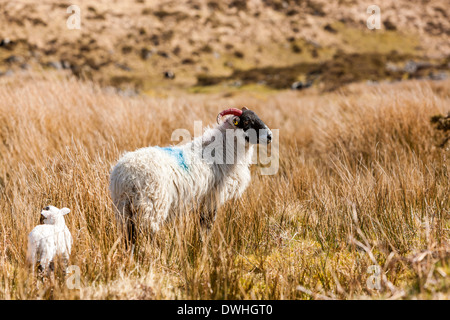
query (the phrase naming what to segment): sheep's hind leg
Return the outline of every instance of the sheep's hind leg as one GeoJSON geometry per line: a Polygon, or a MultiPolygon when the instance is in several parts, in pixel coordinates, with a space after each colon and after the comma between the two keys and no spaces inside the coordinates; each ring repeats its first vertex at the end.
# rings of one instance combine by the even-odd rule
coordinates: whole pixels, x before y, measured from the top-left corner
{"type": "Polygon", "coordinates": [[[170,207],[171,203],[169,199],[169,195],[165,193],[161,193],[157,199],[154,197],[148,197],[141,201],[141,211],[142,215],[140,215],[142,221],[140,221],[140,225],[143,225],[146,230],[151,234],[154,234],[158,232],[162,226],[167,220],[169,215],[170,207]]]}
{"type": "Polygon", "coordinates": [[[137,236],[136,223],[134,219],[134,218],[129,217],[131,218],[127,218],[125,237],[126,235],[126,249],[131,248],[132,252],[134,248],[137,240],[137,236]]]}
{"type": "Polygon", "coordinates": [[[126,200],[123,200],[117,203],[116,208],[116,219],[118,223],[118,227],[124,236],[125,244],[126,249],[133,249],[136,242],[136,235],[135,216],[134,211],[132,207],[131,199],[127,198],[126,200]]]}

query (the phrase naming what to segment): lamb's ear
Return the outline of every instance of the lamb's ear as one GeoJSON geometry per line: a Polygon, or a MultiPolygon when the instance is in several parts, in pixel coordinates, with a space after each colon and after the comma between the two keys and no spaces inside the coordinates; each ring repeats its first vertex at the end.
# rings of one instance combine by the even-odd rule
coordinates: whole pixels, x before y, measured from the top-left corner
{"type": "Polygon", "coordinates": [[[65,215],[69,213],[70,213],[70,209],[69,209],[65,207],[59,210],[61,211],[59,212],[61,215],[65,215]]]}
{"type": "Polygon", "coordinates": [[[250,110],[248,108],[244,106],[242,109],[242,111],[250,110]]]}

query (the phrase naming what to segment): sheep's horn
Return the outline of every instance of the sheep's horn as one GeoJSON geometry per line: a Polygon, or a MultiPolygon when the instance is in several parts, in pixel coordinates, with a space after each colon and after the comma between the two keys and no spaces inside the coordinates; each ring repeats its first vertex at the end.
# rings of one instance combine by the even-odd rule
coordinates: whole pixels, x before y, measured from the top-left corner
{"type": "Polygon", "coordinates": [[[231,108],[223,111],[218,114],[216,119],[217,123],[219,123],[219,119],[224,116],[230,114],[232,114],[236,116],[241,116],[243,111],[235,108],[231,108]]]}

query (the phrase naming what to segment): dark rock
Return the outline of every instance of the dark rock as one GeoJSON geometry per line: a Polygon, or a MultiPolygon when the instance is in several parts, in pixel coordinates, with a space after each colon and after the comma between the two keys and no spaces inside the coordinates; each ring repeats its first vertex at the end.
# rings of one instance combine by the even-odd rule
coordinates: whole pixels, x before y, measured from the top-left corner
{"type": "Polygon", "coordinates": [[[70,62],[69,62],[66,60],[61,60],[61,64],[63,69],[71,69],[71,65],[70,62]]]}
{"type": "Polygon", "coordinates": [[[5,38],[1,40],[0,43],[0,47],[4,47],[9,45],[10,43],[11,45],[11,40],[9,38],[5,38]]]}
{"type": "Polygon", "coordinates": [[[396,66],[396,65],[391,62],[387,62],[385,66],[385,68],[387,71],[394,72],[398,72],[400,68],[396,66]]]}
{"type": "Polygon", "coordinates": [[[181,50],[182,49],[178,46],[177,46],[173,49],[172,53],[177,56],[180,54],[181,50]]]}
{"type": "Polygon", "coordinates": [[[12,55],[10,56],[4,60],[6,62],[10,64],[15,63],[20,63],[24,61],[24,59],[23,58],[19,56],[12,55]]]}
{"type": "Polygon", "coordinates": [[[132,47],[130,46],[124,46],[123,48],[122,46],[122,50],[121,48],[123,54],[128,54],[132,51],[132,47]]]}
{"type": "Polygon", "coordinates": [[[168,79],[173,79],[175,78],[175,74],[171,71],[165,71],[164,73],[164,77],[168,79]]]}
{"type": "Polygon", "coordinates": [[[320,49],[322,46],[317,42],[313,40],[306,40],[307,43],[311,45],[315,48],[320,49]]]}
{"type": "Polygon", "coordinates": [[[295,44],[292,44],[292,51],[295,53],[300,53],[302,52],[302,48],[297,44],[293,43],[295,44]]]}
{"type": "Polygon", "coordinates": [[[213,52],[213,48],[209,45],[207,44],[205,45],[199,50],[205,53],[211,53],[213,52]]]}
{"type": "Polygon", "coordinates": [[[62,66],[60,62],[58,61],[51,61],[47,63],[47,66],[58,70],[62,69],[62,66]]]}
{"type": "Polygon", "coordinates": [[[219,3],[211,1],[207,3],[207,5],[208,9],[212,11],[219,10],[220,8],[220,7],[219,3]]]}
{"type": "Polygon", "coordinates": [[[150,38],[150,40],[153,44],[154,46],[158,46],[160,43],[159,37],[156,35],[152,35],[150,38]]]}
{"type": "Polygon", "coordinates": [[[224,62],[224,64],[225,67],[233,68],[234,66],[234,65],[231,61],[228,61],[224,62]]]}
{"type": "Polygon", "coordinates": [[[430,67],[432,66],[430,63],[426,62],[416,62],[412,60],[410,60],[406,62],[406,63],[403,70],[408,73],[411,74],[413,74],[417,72],[418,70],[430,67]]]}
{"type": "Polygon", "coordinates": [[[139,95],[139,91],[135,89],[119,89],[121,88],[117,89],[117,93],[121,96],[124,97],[135,97],[139,95]]]}
{"type": "Polygon", "coordinates": [[[37,18],[29,18],[33,24],[33,25],[37,26],[38,25],[47,26],[47,23],[42,20],[43,19],[37,18]]]}
{"type": "Polygon", "coordinates": [[[0,72],[0,76],[9,76],[13,74],[14,72],[10,69],[9,69],[5,72],[0,72]]]}
{"type": "Polygon", "coordinates": [[[247,5],[246,0],[233,0],[235,1],[231,1],[231,3],[227,6],[230,8],[236,8],[240,11],[241,10],[245,10],[247,9],[247,5]]]}
{"type": "Polygon", "coordinates": [[[167,53],[163,51],[158,51],[157,54],[162,57],[166,58],[170,58],[169,57],[168,53],[167,53]]]}
{"type": "Polygon", "coordinates": [[[291,89],[294,90],[300,90],[311,87],[312,86],[312,82],[310,81],[306,81],[308,82],[304,83],[301,81],[296,81],[298,82],[294,82],[291,86],[291,89]]]}
{"type": "Polygon", "coordinates": [[[383,22],[383,24],[386,30],[393,30],[391,31],[397,30],[397,29],[394,23],[391,22],[393,21],[387,20],[383,22]]]}
{"type": "Polygon", "coordinates": [[[238,58],[242,58],[244,57],[244,53],[240,51],[235,51],[234,54],[234,56],[238,58]]]}
{"type": "Polygon", "coordinates": [[[333,28],[330,24],[328,24],[324,26],[324,30],[329,32],[332,33],[337,33],[337,30],[333,28]]]}
{"type": "Polygon", "coordinates": [[[153,51],[146,48],[142,48],[140,52],[140,55],[143,60],[147,60],[148,59],[153,55],[153,51]]]}
{"type": "Polygon", "coordinates": [[[182,60],[181,63],[184,64],[193,64],[196,62],[192,59],[190,58],[186,58],[182,60]]]}
{"type": "Polygon", "coordinates": [[[432,73],[430,74],[430,78],[431,80],[435,80],[440,81],[438,80],[443,80],[447,79],[448,75],[444,72],[440,72],[436,73],[432,73]]]}
{"type": "Polygon", "coordinates": [[[24,63],[20,65],[20,68],[24,70],[30,70],[31,68],[31,66],[29,64],[25,63],[24,63]]]}
{"type": "Polygon", "coordinates": [[[116,63],[115,66],[125,71],[132,71],[132,69],[128,66],[125,64],[116,63]]]}
{"type": "Polygon", "coordinates": [[[8,38],[3,38],[5,39],[0,40],[0,48],[3,48],[8,50],[12,50],[15,44],[15,43],[8,38]]]}

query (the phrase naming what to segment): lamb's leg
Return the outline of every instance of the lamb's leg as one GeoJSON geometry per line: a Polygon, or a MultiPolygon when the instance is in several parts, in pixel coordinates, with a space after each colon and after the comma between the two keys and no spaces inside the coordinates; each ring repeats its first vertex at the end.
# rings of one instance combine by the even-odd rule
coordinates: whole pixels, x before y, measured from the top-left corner
{"type": "Polygon", "coordinates": [[[54,264],[52,260],[49,260],[45,258],[41,258],[38,263],[39,263],[38,267],[38,271],[40,275],[44,277],[44,276],[47,277],[53,272],[54,268],[54,264]]]}

